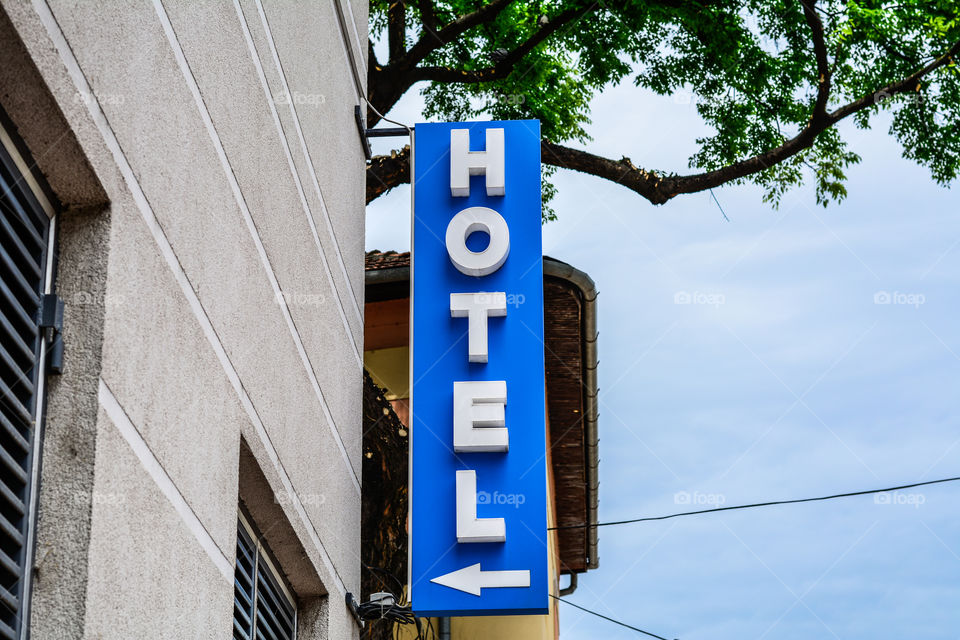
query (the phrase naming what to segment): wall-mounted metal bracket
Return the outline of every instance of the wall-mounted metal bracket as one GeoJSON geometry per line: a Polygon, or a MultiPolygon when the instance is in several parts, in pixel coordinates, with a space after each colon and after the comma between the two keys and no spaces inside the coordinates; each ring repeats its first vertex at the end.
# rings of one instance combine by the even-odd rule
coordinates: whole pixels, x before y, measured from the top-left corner
{"type": "Polygon", "coordinates": [[[39,327],[47,332],[45,336],[49,346],[47,367],[48,373],[57,375],[62,374],[64,349],[62,338],[64,307],[64,301],[55,294],[44,294],[41,298],[39,327]]]}
{"type": "Polygon", "coordinates": [[[351,592],[347,592],[345,595],[345,602],[350,612],[358,626],[362,629],[366,626],[360,614],[358,604],[355,598],[351,592]]]}
{"type": "Polygon", "coordinates": [[[377,129],[367,129],[360,105],[355,105],[355,118],[367,161],[372,158],[372,152],[369,143],[369,138],[380,137],[390,137],[409,136],[410,130],[405,127],[388,127],[377,129]]]}

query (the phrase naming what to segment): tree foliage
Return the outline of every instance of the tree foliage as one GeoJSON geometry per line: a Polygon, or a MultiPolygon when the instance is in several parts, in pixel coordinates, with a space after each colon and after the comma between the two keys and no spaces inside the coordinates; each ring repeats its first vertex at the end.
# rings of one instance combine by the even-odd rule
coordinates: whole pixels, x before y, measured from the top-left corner
{"type": "MultiPolygon", "coordinates": [[[[547,176],[558,167],[578,170],[619,183],[656,204],[731,182],[753,181],[764,189],[765,199],[775,204],[787,190],[811,180],[820,205],[844,198],[846,170],[861,158],[847,146],[834,125],[847,117],[863,129],[880,110],[893,112],[890,132],[902,146],[904,156],[929,169],[935,182],[949,186],[960,170],[960,74],[955,59],[960,51],[960,3],[956,0],[720,0],[716,2],[673,0],[410,0],[372,0],[371,38],[388,43],[389,58],[379,62],[369,46],[368,99],[376,111],[386,114],[409,89],[420,86],[426,102],[426,116],[449,120],[537,118],[543,129],[542,158],[547,176]],[[589,153],[589,103],[599,90],[627,80],[658,95],[688,95],[712,133],[699,139],[687,173],[633,164],[627,148],[619,161],[589,153]]],[[[407,161],[407,151],[373,159],[368,169],[368,201],[410,178],[397,164],[407,161]]],[[[371,108],[369,122],[380,119],[371,108]]]]}

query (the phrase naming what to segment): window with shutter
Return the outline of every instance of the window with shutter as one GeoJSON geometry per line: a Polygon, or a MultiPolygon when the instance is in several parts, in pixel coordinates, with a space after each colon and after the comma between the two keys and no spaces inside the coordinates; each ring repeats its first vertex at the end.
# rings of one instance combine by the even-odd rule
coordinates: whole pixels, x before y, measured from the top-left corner
{"type": "Polygon", "coordinates": [[[293,599],[262,547],[255,542],[258,538],[243,516],[238,519],[237,556],[235,575],[235,597],[233,627],[233,639],[238,640],[294,640],[296,631],[296,610],[293,599]]]}
{"type": "Polygon", "coordinates": [[[51,290],[52,269],[53,209],[7,131],[0,125],[0,470],[0,631],[0,638],[14,639],[25,635],[30,575],[27,569],[31,561],[41,414],[43,406],[44,364],[49,346],[42,324],[43,308],[55,298],[44,298],[51,290]]]}

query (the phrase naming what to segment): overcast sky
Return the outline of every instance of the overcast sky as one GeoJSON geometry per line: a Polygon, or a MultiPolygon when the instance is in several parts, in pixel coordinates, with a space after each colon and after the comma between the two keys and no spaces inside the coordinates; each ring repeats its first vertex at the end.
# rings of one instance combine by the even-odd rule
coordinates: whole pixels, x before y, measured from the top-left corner
{"type": "MultiPolygon", "coordinates": [[[[543,227],[544,252],[589,273],[600,289],[600,522],[702,508],[884,487],[960,475],[960,323],[960,193],[935,186],[926,171],[905,160],[880,120],[870,132],[841,127],[862,162],[850,172],[848,200],[825,209],[816,206],[812,187],[788,193],[778,211],[763,203],[756,187],[727,187],[714,190],[729,222],[708,193],[682,196],[660,208],[607,181],[564,170],[557,175],[556,221],[543,227]]],[[[599,569],[582,576],[572,602],[663,636],[682,640],[960,638],[960,485],[955,483],[911,490],[895,495],[766,508],[604,528],[599,534],[599,569]]],[[[616,158],[627,155],[638,165],[684,172],[696,137],[704,132],[693,105],[626,86],[606,91],[593,102],[592,151],[616,158]]],[[[409,188],[404,186],[370,204],[367,217],[367,249],[409,250],[409,188]]],[[[561,604],[561,636],[564,640],[643,637],[561,604]]],[[[412,91],[389,115],[409,124],[420,121],[421,99],[412,91]]]]}

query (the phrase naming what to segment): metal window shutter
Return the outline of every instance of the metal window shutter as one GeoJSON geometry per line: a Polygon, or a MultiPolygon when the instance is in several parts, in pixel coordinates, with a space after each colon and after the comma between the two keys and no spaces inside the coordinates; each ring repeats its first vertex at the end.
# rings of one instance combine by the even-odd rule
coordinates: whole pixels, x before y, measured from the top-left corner
{"type": "Polygon", "coordinates": [[[233,638],[237,640],[250,640],[253,627],[256,561],[256,551],[253,543],[245,528],[241,524],[238,528],[237,555],[235,574],[235,596],[233,638]]]}
{"type": "Polygon", "coordinates": [[[257,583],[256,636],[257,640],[294,640],[294,609],[292,605],[286,598],[270,571],[264,562],[258,562],[257,571],[257,583]]]}
{"type": "Polygon", "coordinates": [[[24,624],[25,571],[28,555],[28,528],[32,522],[31,506],[33,451],[39,397],[37,393],[43,333],[39,327],[41,298],[44,289],[50,221],[26,183],[6,149],[0,144],[0,471],[0,615],[0,638],[11,640],[18,637],[24,624]]]}
{"type": "Polygon", "coordinates": [[[238,523],[237,556],[235,575],[235,595],[233,625],[233,639],[238,640],[294,640],[296,628],[296,612],[294,604],[288,598],[243,523],[238,523]]]}

